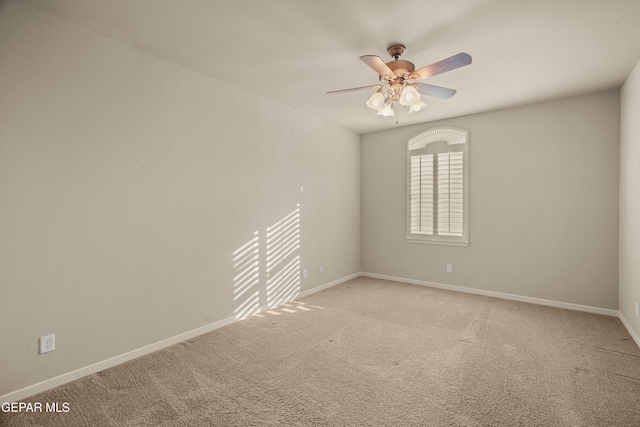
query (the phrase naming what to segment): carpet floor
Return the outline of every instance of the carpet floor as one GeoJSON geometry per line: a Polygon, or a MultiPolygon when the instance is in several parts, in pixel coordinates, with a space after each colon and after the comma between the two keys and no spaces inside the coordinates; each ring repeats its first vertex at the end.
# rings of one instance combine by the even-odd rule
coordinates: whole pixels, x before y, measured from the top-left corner
{"type": "Polygon", "coordinates": [[[0,414],[0,425],[16,426],[496,426],[640,426],[640,350],[617,318],[370,278],[360,277],[187,341],[26,399],[25,402],[67,402],[69,412],[0,414]]]}

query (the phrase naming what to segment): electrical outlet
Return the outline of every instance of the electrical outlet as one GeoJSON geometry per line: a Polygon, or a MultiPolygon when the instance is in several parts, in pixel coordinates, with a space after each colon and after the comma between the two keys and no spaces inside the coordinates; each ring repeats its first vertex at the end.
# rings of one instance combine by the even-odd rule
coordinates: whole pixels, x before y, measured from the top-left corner
{"type": "Polygon", "coordinates": [[[303,278],[307,278],[308,277],[308,273],[307,269],[303,269],[302,272],[302,274],[303,278]]]}
{"type": "Polygon", "coordinates": [[[452,266],[451,264],[447,264],[446,267],[447,274],[448,273],[452,273],[452,266]]]}
{"type": "Polygon", "coordinates": [[[636,316],[640,316],[640,306],[639,302],[636,301],[635,306],[635,312],[636,316]]]}
{"type": "Polygon", "coordinates": [[[40,337],[39,341],[40,345],[40,354],[50,352],[55,350],[55,333],[50,335],[40,337]]]}
{"type": "Polygon", "coordinates": [[[321,275],[324,271],[324,266],[322,265],[321,264],[319,268],[319,272],[321,275]]]}

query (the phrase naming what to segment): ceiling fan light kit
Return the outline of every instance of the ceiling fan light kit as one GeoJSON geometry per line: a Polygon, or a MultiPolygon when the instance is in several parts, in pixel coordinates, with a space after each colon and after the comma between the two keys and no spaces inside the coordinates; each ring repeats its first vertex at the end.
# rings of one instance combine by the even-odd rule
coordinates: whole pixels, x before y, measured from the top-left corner
{"type": "Polygon", "coordinates": [[[412,62],[399,59],[407,48],[401,44],[393,44],[386,50],[394,60],[386,63],[376,55],[365,55],[360,57],[361,60],[379,74],[380,84],[327,92],[328,94],[348,92],[365,89],[377,89],[366,102],[366,105],[382,116],[394,116],[394,107],[396,103],[409,108],[409,114],[420,111],[428,107],[420,95],[429,96],[447,100],[457,92],[452,89],[422,83],[421,80],[465,66],[472,62],[471,56],[465,53],[460,53],[417,70],[412,62]]]}

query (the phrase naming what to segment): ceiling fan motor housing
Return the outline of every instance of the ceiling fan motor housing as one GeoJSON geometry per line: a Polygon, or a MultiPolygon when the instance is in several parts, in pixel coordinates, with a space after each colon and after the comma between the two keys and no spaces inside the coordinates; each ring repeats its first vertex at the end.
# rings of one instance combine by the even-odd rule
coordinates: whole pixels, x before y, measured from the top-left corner
{"type": "MultiPolygon", "coordinates": [[[[403,60],[399,60],[399,57],[405,52],[406,48],[403,44],[392,44],[387,50],[390,56],[394,57],[394,61],[389,62],[385,64],[393,71],[393,72],[396,77],[404,77],[411,73],[415,71],[415,67],[412,62],[403,60]]],[[[381,76],[381,80],[383,80],[383,76],[381,76]]]]}
{"type": "Polygon", "coordinates": [[[394,73],[398,77],[404,77],[405,75],[414,71],[415,67],[413,63],[409,61],[401,60],[396,60],[390,62],[386,64],[394,73]]]}

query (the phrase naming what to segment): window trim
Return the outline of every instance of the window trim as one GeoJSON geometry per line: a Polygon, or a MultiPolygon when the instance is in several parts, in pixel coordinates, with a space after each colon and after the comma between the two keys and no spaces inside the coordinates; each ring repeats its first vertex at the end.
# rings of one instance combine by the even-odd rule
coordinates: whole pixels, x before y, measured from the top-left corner
{"type": "MultiPolygon", "coordinates": [[[[406,178],[406,241],[412,243],[458,246],[469,246],[469,159],[469,132],[463,129],[448,126],[431,128],[419,133],[407,140],[406,178]],[[463,159],[463,236],[420,235],[411,233],[411,160],[412,156],[427,154],[433,154],[435,159],[438,153],[447,152],[460,152],[464,152],[463,159]],[[442,143],[444,144],[430,145],[435,143],[442,143]]],[[[437,230],[437,218],[434,218],[434,230],[437,230]]],[[[437,198],[434,198],[434,209],[437,209],[437,198]]]]}

